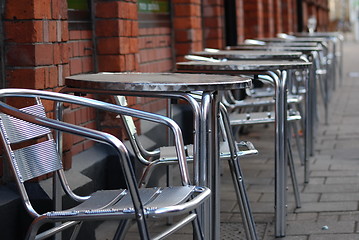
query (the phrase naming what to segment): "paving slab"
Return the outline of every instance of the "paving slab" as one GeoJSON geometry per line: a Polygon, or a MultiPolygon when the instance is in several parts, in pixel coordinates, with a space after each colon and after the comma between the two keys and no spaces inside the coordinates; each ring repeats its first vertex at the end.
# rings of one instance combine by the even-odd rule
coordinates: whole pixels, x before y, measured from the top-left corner
{"type": "Polygon", "coordinates": [[[356,201],[348,201],[346,202],[306,202],[302,203],[302,207],[298,209],[296,209],[296,212],[321,212],[340,211],[353,211],[358,210],[358,202],[356,201]]]}
{"type": "Polygon", "coordinates": [[[323,234],[344,233],[353,233],[356,225],[355,221],[348,221],[342,222],[332,221],[334,222],[326,221],[321,222],[301,221],[293,221],[288,224],[287,233],[289,235],[311,234],[323,234]]]}
{"type": "Polygon", "coordinates": [[[358,238],[358,234],[341,234],[333,233],[331,234],[316,234],[310,235],[309,240],[340,240],[338,239],[345,240],[357,240],[358,238]]]}

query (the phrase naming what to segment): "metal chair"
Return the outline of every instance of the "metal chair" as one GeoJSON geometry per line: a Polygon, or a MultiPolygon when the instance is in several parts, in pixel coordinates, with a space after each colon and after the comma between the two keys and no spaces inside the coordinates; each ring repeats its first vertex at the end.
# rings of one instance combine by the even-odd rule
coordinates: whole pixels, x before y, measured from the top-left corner
{"type": "MultiPolygon", "coordinates": [[[[254,125],[261,124],[268,124],[275,123],[275,112],[258,112],[238,113],[234,112],[230,114],[230,125],[233,127],[254,125]]],[[[289,135],[286,141],[288,152],[288,164],[290,172],[294,194],[297,209],[301,207],[300,195],[296,173],[294,165],[293,156],[291,148],[291,143],[289,135]]],[[[293,134],[295,134],[297,141],[297,146],[300,146],[298,142],[299,140],[297,134],[297,130],[295,122],[301,120],[301,116],[299,112],[292,110],[288,110],[287,117],[287,122],[292,126],[293,130],[293,134]]],[[[299,148],[300,155],[301,153],[299,148]]]]}
{"type": "MultiPolygon", "coordinates": [[[[147,219],[180,215],[186,214],[181,220],[152,239],[162,239],[192,221],[198,240],[203,238],[195,211],[210,195],[210,189],[190,184],[187,162],[185,158],[181,130],[175,122],[168,118],[154,114],[76,96],[45,91],[18,89],[0,89],[0,97],[18,97],[35,98],[37,104],[19,109],[10,106],[0,100],[0,127],[1,139],[24,204],[27,211],[34,219],[28,230],[26,239],[43,239],[69,228],[75,227],[71,239],[76,238],[82,222],[98,220],[126,220],[130,219],[136,221],[141,239],[151,239],[147,225],[147,219]],[[182,185],[162,188],[138,188],[131,162],[126,148],[121,141],[112,135],[102,132],[47,118],[40,99],[51,100],[57,102],[64,102],[81,105],[119,114],[123,114],[165,124],[173,131],[182,185]],[[127,187],[126,189],[104,190],[96,191],[87,196],[78,196],[71,189],[62,166],[61,157],[61,152],[57,151],[57,146],[52,134],[52,130],[73,134],[109,145],[114,149],[123,168],[123,172],[127,187]],[[57,209],[44,213],[39,213],[31,203],[24,183],[37,177],[52,174],[59,178],[65,194],[76,202],[76,206],[69,209],[57,209]],[[37,231],[46,223],[54,223],[53,227],[40,233],[37,231]]],[[[61,105],[57,104],[57,113],[61,113],[61,105]]],[[[61,135],[57,134],[56,138],[60,140],[61,135]]]]}
{"type": "MultiPolygon", "coordinates": [[[[243,100],[236,100],[229,90],[224,96],[222,101],[230,112],[229,118],[230,118],[230,126],[237,128],[245,127],[260,124],[270,124],[275,123],[275,113],[270,109],[274,106],[274,101],[273,97],[262,96],[251,98],[247,98],[243,100]]],[[[288,106],[291,107],[287,112],[287,117],[288,127],[295,139],[299,157],[302,165],[304,165],[304,153],[300,139],[297,125],[297,121],[301,123],[303,112],[301,105],[303,97],[299,95],[290,95],[288,98],[288,106]],[[295,106],[298,110],[294,110],[295,106]]],[[[288,152],[288,164],[290,172],[296,205],[297,209],[301,207],[301,203],[299,190],[293,158],[290,135],[288,135],[288,139],[286,141],[288,152]]],[[[266,91],[262,91],[264,96],[266,91]]]]}
{"type": "MultiPolygon", "coordinates": [[[[256,92],[254,97],[250,96],[242,100],[237,100],[229,90],[224,96],[222,101],[223,103],[231,114],[231,120],[237,117],[238,119],[238,123],[243,123],[243,121],[248,120],[253,116],[261,122],[266,123],[268,121],[272,122],[274,114],[273,111],[273,107],[276,100],[272,97],[266,95],[272,95],[272,90],[265,90],[256,92]]],[[[300,139],[300,133],[299,129],[304,129],[304,120],[302,116],[304,116],[303,106],[304,98],[302,95],[289,94],[288,98],[287,100],[291,115],[297,115],[295,120],[299,120],[292,122],[293,118],[288,118],[290,125],[290,129],[293,130],[293,135],[295,138],[298,154],[300,160],[302,165],[304,165],[304,154],[303,145],[300,139]],[[296,125],[298,121],[300,128],[296,125]]],[[[253,124],[237,124],[237,126],[251,125],[253,124]]]]}
{"type": "MultiPolygon", "coordinates": [[[[239,163],[239,158],[245,156],[259,153],[258,152],[251,142],[246,141],[236,142],[233,137],[227,111],[224,105],[220,105],[220,124],[222,136],[222,140],[220,146],[220,160],[227,160],[230,168],[236,192],[238,201],[240,207],[245,229],[246,230],[247,238],[253,240],[257,239],[254,220],[251,211],[249,202],[247,196],[242,174],[239,163]]],[[[145,167],[139,182],[141,186],[146,186],[153,170],[160,165],[170,165],[177,164],[177,156],[173,154],[173,146],[160,147],[154,151],[149,151],[144,148],[139,140],[133,118],[125,115],[121,115],[130,143],[136,156],[145,167]]],[[[193,161],[193,145],[185,145],[186,153],[186,158],[188,162],[193,161]]],[[[127,101],[124,96],[116,95],[114,97],[117,104],[121,106],[127,106],[127,101]]],[[[200,93],[191,93],[194,98],[200,99],[200,93]]]]}

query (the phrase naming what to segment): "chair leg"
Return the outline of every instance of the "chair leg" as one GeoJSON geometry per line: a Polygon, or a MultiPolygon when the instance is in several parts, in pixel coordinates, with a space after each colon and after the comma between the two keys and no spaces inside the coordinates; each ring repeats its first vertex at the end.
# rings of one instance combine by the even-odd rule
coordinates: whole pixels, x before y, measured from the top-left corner
{"type": "Polygon", "coordinates": [[[37,232],[42,224],[38,224],[36,221],[35,223],[33,222],[30,226],[27,232],[25,239],[28,240],[35,240],[37,233],[37,232]]]}
{"type": "Polygon", "coordinates": [[[250,206],[242,176],[242,175],[238,161],[238,157],[237,159],[232,159],[228,160],[230,168],[237,197],[238,202],[243,220],[245,231],[246,231],[247,239],[252,240],[256,240],[258,239],[256,231],[255,223],[253,218],[250,206]]]}
{"type": "Polygon", "coordinates": [[[301,208],[301,203],[299,190],[297,178],[294,164],[291,147],[289,138],[288,140],[287,138],[287,147],[288,151],[287,155],[288,159],[288,164],[290,172],[293,189],[294,194],[295,198],[296,206],[297,208],[301,208]]]}
{"type": "Polygon", "coordinates": [[[83,222],[78,222],[80,223],[76,224],[72,233],[70,240],[75,240],[77,238],[77,234],[78,235],[81,228],[83,222]]]}
{"type": "Polygon", "coordinates": [[[128,229],[130,228],[131,224],[131,220],[121,220],[117,228],[116,232],[113,238],[115,240],[124,240],[128,229]]]}
{"type": "MultiPolygon", "coordinates": [[[[204,240],[204,234],[200,224],[200,219],[199,221],[198,214],[197,216],[192,222],[193,229],[194,233],[193,236],[194,234],[195,239],[200,240],[204,240]]],[[[194,212],[196,213],[197,211],[195,210],[194,212]]]]}
{"type": "Polygon", "coordinates": [[[231,173],[233,179],[233,183],[235,188],[240,209],[243,220],[245,230],[248,240],[256,240],[258,239],[256,231],[255,223],[253,217],[247,195],[239,163],[239,158],[237,155],[238,149],[237,144],[235,144],[233,133],[232,134],[229,118],[227,112],[224,106],[220,105],[221,116],[221,120],[223,124],[225,133],[231,154],[231,158],[228,161],[231,173]]]}
{"type": "Polygon", "coordinates": [[[302,166],[304,166],[304,152],[302,148],[302,144],[301,144],[298,132],[298,128],[296,122],[290,122],[292,123],[288,124],[295,138],[297,148],[300,161],[302,166]]]}

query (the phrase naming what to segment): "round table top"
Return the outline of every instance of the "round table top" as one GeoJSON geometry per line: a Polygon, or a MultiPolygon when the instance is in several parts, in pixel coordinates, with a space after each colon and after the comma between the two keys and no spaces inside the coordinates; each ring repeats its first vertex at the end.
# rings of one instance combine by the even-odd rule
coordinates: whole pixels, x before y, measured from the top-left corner
{"type": "Polygon", "coordinates": [[[195,74],[173,73],[135,73],[107,72],[105,73],[83,74],[66,77],[65,81],[65,85],[70,88],[77,88],[104,91],[120,91],[143,92],[178,92],[201,91],[209,91],[233,89],[243,89],[251,86],[251,79],[246,77],[231,76],[210,74],[195,74]]]}
{"type": "Polygon", "coordinates": [[[295,47],[314,47],[318,46],[318,43],[316,42],[268,42],[265,44],[273,46],[285,46],[292,47],[290,46],[295,47]]]}
{"type": "Polygon", "coordinates": [[[314,51],[322,51],[323,49],[322,47],[318,46],[290,46],[282,45],[284,46],[276,45],[241,45],[237,46],[231,46],[228,48],[235,50],[245,50],[268,51],[268,52],[275,51],[297,51],[302,53],[306,53],[314,51]]]}
{"type": "Polygon", "coordinates": [[[258,40],[266,42],[320,42],[318,43],[327,41],[328,40],[324,37],[298,37],[293,39],[287,38],[266,38],[258,39],[258,40]]]}
{"type": "Polygon", "coordinates": [[[338,38],[342,37],[342,33],[338,32],[315,32],[311,33],[307,32],[298,32],[300,33],[295,33],[292,35],[299,37],[340,37],[338,38]]]}
{"type": "Polygon", "coordinates": [[[253,60],[270,60],[268,59],[290,60],[299,59],[302,54],[301,52],[279,51],[261,51],[229,50],[220,50],[216,52],[199,51],[201,52],[194,52],[193,55],[197,55],[202,56],[223,59],[223,58],[231,60],[240,60],[244,59],[253,60]]]}
{"type": "Polygon", "coordinates": [[[236,61],[230,60],[232,61],[214,62],[197,61],[181,62],[176,64],[179,71],[214,71],[219,72],[223,71],[234,72],[247,72],[254,71],[252,72],[261,71],[273,71],[280,70],[301,69],[306,68],[311,65],[311,63],[300,61],[281,61],[275,60],[277,61],[261,60],[256,61],[254,60],[234,60],[236,61]]]}

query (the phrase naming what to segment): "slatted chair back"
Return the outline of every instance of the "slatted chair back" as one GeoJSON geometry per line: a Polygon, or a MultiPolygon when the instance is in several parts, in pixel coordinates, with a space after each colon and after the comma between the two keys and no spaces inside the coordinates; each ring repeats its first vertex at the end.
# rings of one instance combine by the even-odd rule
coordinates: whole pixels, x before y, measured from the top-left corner
{"type": "MultiPolygon", "coordinates": [[[[62,163],[57,152],[55,143],[52,137],[51,131],[48,128],[27,122],[2,113],[0,113],[0,131],[6,145],[7,154],[11,161],[14,172],[19,181],[23,183],[28,180],[62,169],[62,163]]],[[[34,115],[42,117],[46,117],[45,111],[42,104],[38,102],[38,104],[20,109],[22,111],[34,115]]]]}

